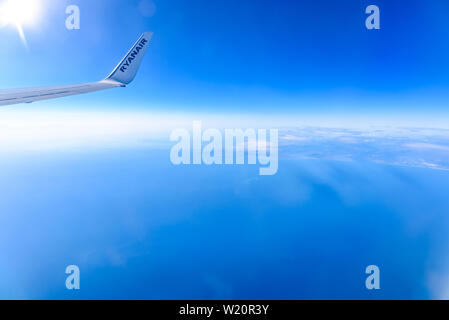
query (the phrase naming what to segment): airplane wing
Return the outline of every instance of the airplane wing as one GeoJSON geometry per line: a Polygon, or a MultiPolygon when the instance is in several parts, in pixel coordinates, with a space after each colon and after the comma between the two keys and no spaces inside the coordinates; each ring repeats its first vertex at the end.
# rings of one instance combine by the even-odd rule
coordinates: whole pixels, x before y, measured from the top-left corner
{"type": "Polygon", "coordinates": [[[0,106],[24,103],[29,103],[37,101],[57,98],[93,92],[118,87],[126,87],[135,77],[148,47],[153,34],[152,32],[146,32],[140,37],[128,53],[107,78],[98,82],[74,85],[69,85],[49,87],[5,90],[0,90],[0,106]]]}

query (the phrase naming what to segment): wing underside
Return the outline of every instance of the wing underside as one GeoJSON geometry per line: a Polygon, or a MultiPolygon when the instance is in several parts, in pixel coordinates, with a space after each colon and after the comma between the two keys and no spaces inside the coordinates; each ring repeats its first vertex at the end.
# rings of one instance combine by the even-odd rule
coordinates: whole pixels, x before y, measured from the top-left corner
{"type": "Polygon", "coordinates": [[[13,104],[26,103],[69,96],[93,92],[123,86],[123,84],[108,80],[104,80],[95,83],[61,86],[27,89],[7,90],[0,90],[0,106],[11,105],[13,104]]]}

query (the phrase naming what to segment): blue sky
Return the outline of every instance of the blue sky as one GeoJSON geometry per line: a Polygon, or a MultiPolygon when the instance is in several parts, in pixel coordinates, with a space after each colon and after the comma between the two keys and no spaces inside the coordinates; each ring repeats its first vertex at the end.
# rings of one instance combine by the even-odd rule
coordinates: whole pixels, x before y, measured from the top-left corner
{"type": "Polygon", "coordinates": [[[154,31],[153,41],[137,77],[130,87],[36,103],[0,108],[0,262],[0,298],[193,298],[358,298],[447,298],[449,293],[448,257],[449,115],[449,36],[448,1],[362,0],[240,1],[130,0],[40,0],[42,12],[35,24],[23,27],[29,47],[25,47],[14,27],[0,27],[0,89],[78,83],[98,80],[108,75],[143,31],[154,31]],[[205,128],[279,127],[279,170],[276,176],[260,177],[255,166],[174,166],[170,161],[170,131],[174,128],[191,128],[193,120],[202,120],[205,128]],[[382,271],[382,292],[368,292],[364,287],[366,265],[378,264],[382,271]],[[81,292],[68,292],[65,287],[65,266],[73,264],[81,266],[81,292]],[[375,3],[381,8],[381,31],[368,31],[365,27],[365,7],[375,3]],[[68,4],[78,4],[81,10],[81,31],[67,31],[65,10],[68,4]]]}
{"type": "Polygon", "coordinates": [[[94,81],[108,74],[143,31],[155,31],[153,42],[138,78],[126,92],[118,90],[40,104],[36,107],[67,108],[85,106],[107,109],[137,109],[173,111],[276,113],[390,114],[446,114],[449,100],[449,29],[446,20],[449,5],[444,1],[359,1],[353,0],[331,1],[327,0],[307,1],[183,1],[175,0],[55,1],[41,0],[43,9],[36,24],[25,28],[29,49],[24,48],[16,31],[9,27],[0,29],[2,72],[0,88],[8,88],[94,81]],[[368,31],[365,27],[365,7],[374,3],[381,8],[381,31],[368,31]],[[65,7],[70,4],[78,4],[81,10],[81,30],[70,31],[65,28],[65,7]]]}

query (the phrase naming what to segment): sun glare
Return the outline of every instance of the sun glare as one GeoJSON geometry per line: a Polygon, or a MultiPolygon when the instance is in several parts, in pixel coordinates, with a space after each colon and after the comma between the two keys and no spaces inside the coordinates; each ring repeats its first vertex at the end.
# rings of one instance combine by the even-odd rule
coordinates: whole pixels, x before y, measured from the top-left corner
{"type": "Polygon", "coordinates": [[[31,24],[36,21],[38,10],[38,0],[5,0],[0,7],[2,12],[2,18],[9,24],[20,25],[22,26],[31,24]]]}
{"type": "Polygon", "coordinates": [[[24,26],[28,26],[34,24],[37,20],[40,7],[39,0],[5,0],[0,2],[0,27],[10,25],[16,27],[23,42],[26,46],[26,40],[23,29],[24,26]]]}

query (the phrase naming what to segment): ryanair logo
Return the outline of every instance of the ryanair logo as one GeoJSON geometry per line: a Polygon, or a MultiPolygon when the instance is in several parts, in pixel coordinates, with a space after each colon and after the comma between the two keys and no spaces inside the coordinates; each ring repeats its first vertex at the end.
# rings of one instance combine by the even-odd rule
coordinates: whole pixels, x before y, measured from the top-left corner
{"type": "Polygon", "coordinates": [[[148,43],[148,40],[144,38],[140,41],[140,42],[134,49],[127,57],[124,62],[120,68],[121,73],[122,72],[125,72],[130,66],[135,58],[139,55],[140,51],[143,50],[144,46],[148,43]]]}

